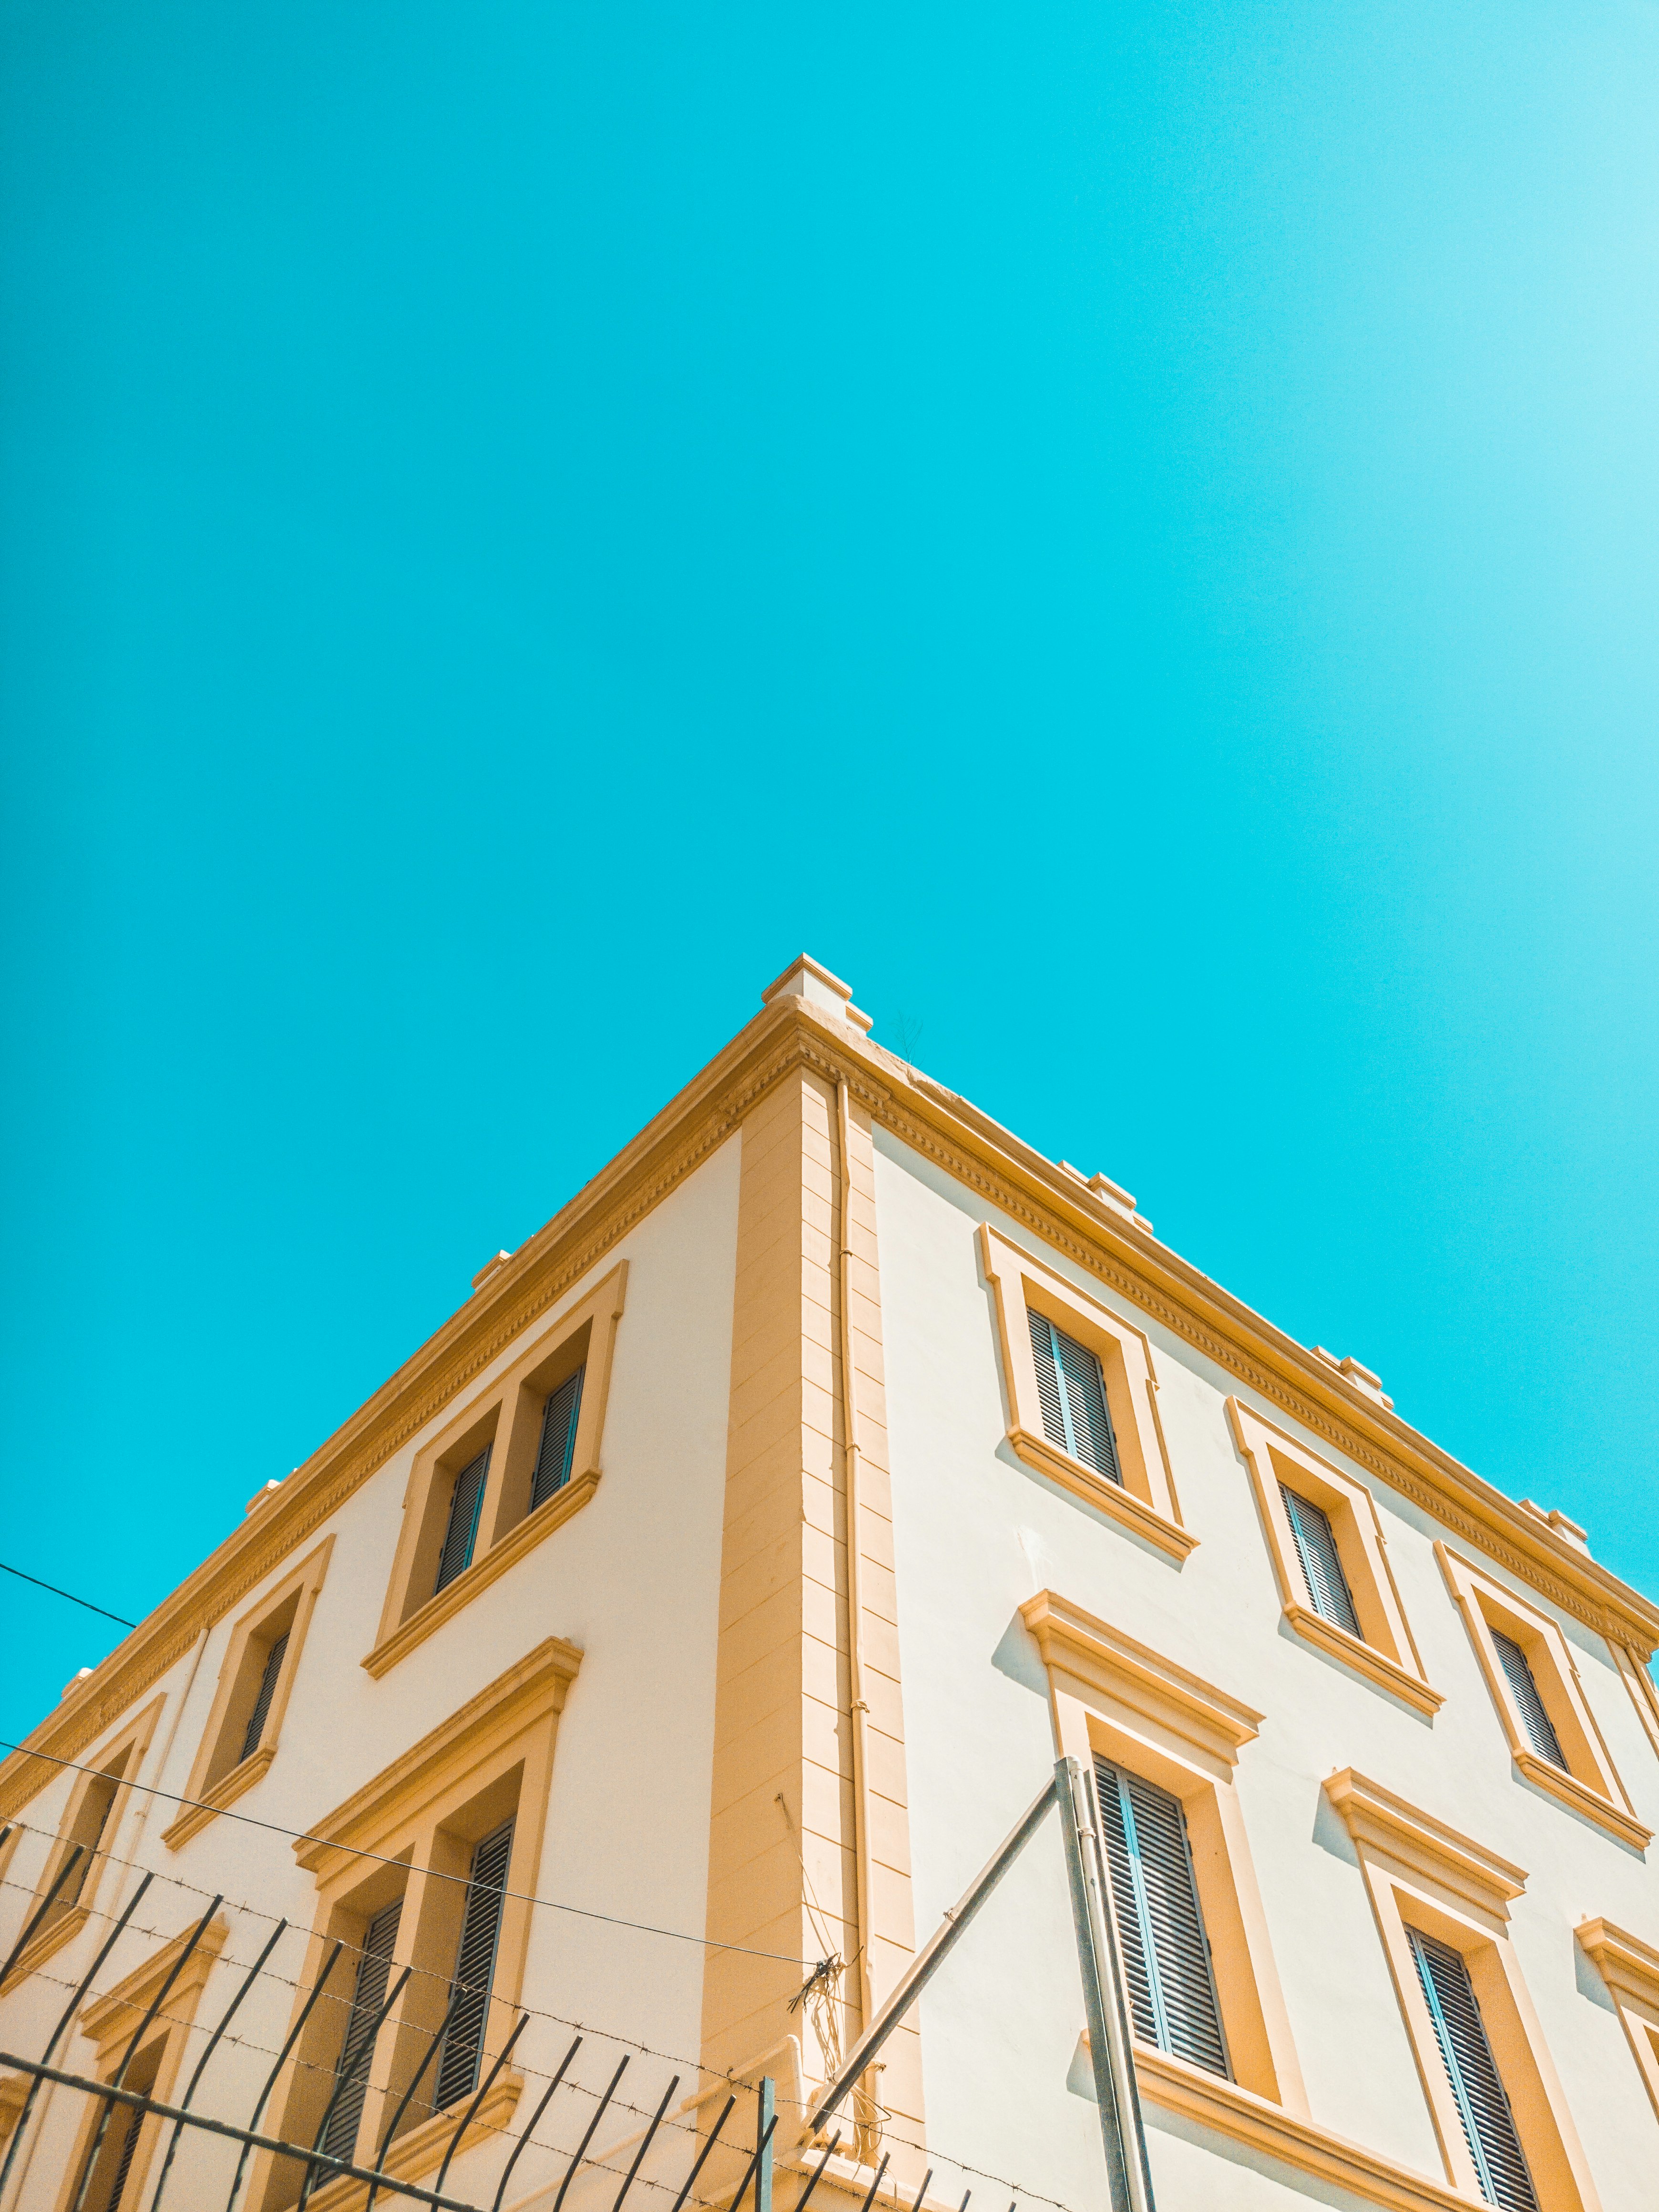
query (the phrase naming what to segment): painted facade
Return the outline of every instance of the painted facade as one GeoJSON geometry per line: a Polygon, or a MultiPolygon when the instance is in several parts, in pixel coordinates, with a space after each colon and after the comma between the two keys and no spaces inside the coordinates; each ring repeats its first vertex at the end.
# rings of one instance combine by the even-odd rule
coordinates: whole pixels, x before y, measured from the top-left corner
{"type": "MultiPolygon", "coordinates": [[[[1117,1186],[1054,1164],[872,1042],[844,986],[804,960],[770,988],[758,1018],[536,1238],[485,1269],[458,1315],[53,1712],[0,1771],[0,1937],[9,1950],[78,1844],[82,1854],[0,1989],[0,2051],[36,2055],[146,1872],[152,1882],[70,2021],[56,2063],[107,2081],[164,1984],[130,2085],[173,2099],[277,1917],[290,1923],[214,2055],[200,2109],[245,2124],[337,1941],[349,1974],[384,1942],[383,1990],[400,1990],[346,2113],[359,2159],[392,2130],[392,2170],[488,2205],[514,2140],[580,2027],[585,2085],[632,2068],[567,2202],[609,2208],[642,2127],[678,2075],[635,2202],[665,2211],[731,2081],[777,2081],[781,2204],[793,2204],[809,2101],[1054,1767],[1073,1751],[1147,1825],[1186,1852],[1209,1987],[1148,1995],[1136,2065],[1160,2212],[1536,2203],[1542,2212],[1650,2212],[1659,2204],[1659,1710],[1648,1672],[1659,1610],[1600,1568],[1571,1522],[1504,1497],[1405,1425],[1365,1369],[1294,1344],[1168,1250],[1117,1186]],[[502,1853],[488,2016],[434,2045],[468,1942],[471,1869],[502,1853]],[[1522,2179],[1468,2100],[1478,2058],[1434,2013],[1468,1989],[1511,2118],[1522,2179]],[[410,2091],[418,2051],[472,2090],[523,2012],[526,2025],[465,2139],[453,2141],[465,2100],[410,2091]],[[188,1929],[206,1930],[169,1985],[188,1929]]],[[[1051,1817],[849,2101],[817,2203],[884,2207],[1020,2202],[1097,2206],[1106,2193],[1064,1867],[1051,1817]]],[[[27,2080],[0,2062],[0,2140],[15,2135],[2,2212],[150,2207],[167,2149],[161,2122],[108,2130],[83,2195],[94,2108],[77,2090],[48,2086],[19,2128],[27,2080]]],[[[269,2091],[266,2126],[295,2141],[332,2129],[349,2006],[317,2004],[269,2091]]],[[[550,2210],[583,2124],[580,2105],[520,2154],[505,2203],[550,2210]]],[[[179,2148],[169,2204],[223,2204],[238,2146],[191,2133],[179,2148]]],[[[286,2212],[300,2172],[257,2150],[240,2202],[286,2212]]],[[[1157,1979],[1160,1934],[1121,1862],[1114,1910],[1157,1979]]],[[[743,2170],[720,2150],[692,2201],[726,2203],[743,2170]]],[[[367,2202],[361,2185],[331,2179],[310,2200],[327,2212],[367,2202]]]]}

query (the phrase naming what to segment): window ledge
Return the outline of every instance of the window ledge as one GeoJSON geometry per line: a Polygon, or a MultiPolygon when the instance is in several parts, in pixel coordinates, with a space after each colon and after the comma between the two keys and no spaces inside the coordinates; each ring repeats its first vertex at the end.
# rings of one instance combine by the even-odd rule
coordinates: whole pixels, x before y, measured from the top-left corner
{"type": "Polygon", "coordinates": [[[1511,1753],[1516,1771],[1639,1852],[1644,1852],[1653,1839],[1653,1832],[1624,1810],[1572,1776],[1528,1750],[1516,1749],[1511,1753]]]}
{"type": "Polygon", "coordinates": [[[591,1500],[601,1479],[596,1469],[572,1480],[519,1522],[509,1532],[405,1620],[362,1660],[361,1664],[374,1679],[381,1678],[408,1654],[591,1500]]]}
{"type": "Polygon", "coordinates": [[[1480,2201],[1296,2115],[1240,2087],[1170,2056],[1136,2045],[1137,2081],[1143,2099],[1202,2124],[1389,2212],[1487,2212],[1480,2201]]]}
{"type": "Polygon", "coordinates": [[[1020,1427],[1010,1429],[1009,1438],[1021,1459],[1038,1472],[1049,1477],[1182,1563],[1200,1540],[1181,1525],[1164,1517],[1128,1488],[1103,1478],[1084,1462],[1020,1427]]]}
{"type": "Polygon", "coordinates": [[[9,1994],[41,1965],[79,1934],[90,1917],[90,1907],[78,1903],[51,1921],[32,1941],[18,1957],[3,1984],[0,1984],[0,1996],[9,1994]]]}
{"type": "MultiPolygon", "coordinates": [[[[389,2181],[417,2181],[440,2166],[471,2104],[471,2094],[463,2105],[433,2116],[398,2137],[386,2160],[385,2171],[389,2181]]],[[[498,2077],[469,2124],[459,2151],[474,2148],[485,2138],[501,2136],[520,2098],[525,2076],[510,2069],[498,2077]]],[[[368,2185],[346,2176],[337,2176],[313,2193],[310,2203],[315,2212],[357,2212],[366,2201],[368,2185]]]]}
{"type": "Polygon", "coordinates": [[[179,1818],[162,1832],[161,1841],[173,1851],[204,1827],[222,1810],[259,1781],[269,1768],[275,1755],[276,1744],[263,1745],[213,1785],[198,1803],[185,1808],[179,1818]]]}
{"type": "Polygon", "coordinates": [[[1370,1680],[1431,1717],[1444,1702],[1443,1696],[1387,1655],[1317,1614],[1310,1607],[1291,1600],[1284,1605],[1285,1617],[1303,1638],[1368,1677],[1370,1680]]]}

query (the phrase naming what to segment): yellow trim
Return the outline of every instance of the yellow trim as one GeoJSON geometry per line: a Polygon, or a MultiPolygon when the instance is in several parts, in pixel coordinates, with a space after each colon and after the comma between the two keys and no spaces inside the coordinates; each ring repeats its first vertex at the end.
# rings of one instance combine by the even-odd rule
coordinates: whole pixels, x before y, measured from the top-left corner
{"type": "Polygon", "coordinates": [[[3,2149],[16,2125],[27,2095],[32,2077],[20,2074],[9,2074],[0,2077],[0,2149],[3,2149]]]}
{"type": "Polygon", "coordinates": [[[1172,1792],[1182,1802],[1230,2059],[1237,2079],[1273,2104],[1305,2116],[1307,2099],[1233,1778],[1239,1752],[1256,1734],[1263,1716],[1048,1590],[1020,1608],[1048,1668],[1055,1746],[1091,1768],[1097,1753],[1115,1759],[1172,1792]]]}
{"type": "Polygon", "coordinates": [[[585,1506],[596,1493],[600,1477],[595,1471],[568,1483],[416,1612],[362,1658],[360,1663],[374,1679],[380,1679],[409,1653],[585,1506]]]}
{"type": "MultiPolygon", "coordinates": [[[[969,1105],[798,994],[775,1000],[548,1224],[493,1273],[455,1315],[33,1732],[27,1746],[73,1759],[384,1464],[433,1422],[527,1329],[590,1273],[627,1231],[723,1144],[769,1089],[796,1070],[848,1081],[855,1106],[939,1169],[1182,1340],[1329,1447],[1380,1479],[1595,1632],[1650,1657],[1659,1641],[1659,1608],[1185,1261],[1094,1200],[1080,1183],[969,1105]]],[[[47,1779],[18,1752],[0,1765],[0,1820],[30,1802],[47,1779]]]]}
{"type": "Polygon", "coordinates": [[[101,1751],[83,1764],[94,1771],[75,1776],[21,1924],[26,1924],[46,1896],[70,1848],[90,1791],[108,1775],[109,1765],[125,1753],[126,1763],[100,1829],[98,1850],[79,1887],[74,1904],[55,1911],[18,1959],[0,1990],[0,1997],[8,1995],[48,1959],[67,1946],[84,1927],[94,1908],[125,1810],[128,1794],[137,1778],[166,1699],[158,1696],[112,1737],[101,1751]]]}
{"type": "Polygon", "coordinates": [[[374,1647],[360,1663],[378,1680],[592,1498],[601,1475],[600,1451],[617,1331],[624,1307],[629,1265],[624,1259],[528,1346],[522,1346],[509,1369],[456,1415],[416,1455],[405,1495],[403,1523],[374,1647]],[[584,1378],[568,1481],[532,1512],[525,1513],[519,1501],[527,1498],[546,1389],[537,1387],[544,1370],[558,1369],[561,1352],[586,1334],[584,1378]],[[434,1579],[452,1486],[443,1480],[488,1443],[492,1456],[478,1516],[475,1556],[465,1570],[434,1595],[417,1601],[415,1592],[434,1579]]]}
{"type": "MultiPolygon", "coordinates": [[[[186,1927],[106,1992],[85,2006],[78,2016],[81,2031],[95,2047],[91,2073],[109,2079],[167,1976],[189,1942],[192,1929],[186,1927]]],[[[229,1935],[228,1922],[216,1915],[169,1991],[164,2014],[155,2021],[147,2049],[161,2040],[163,2048],[150,2094],[160,2101],[167,2101],[183,2062],[198,2002],[229,1935]]],[[[97,2100],[88,2098],[76,2130],[74,2151],[64,2169],[58,2201],[59,2212],[70,2212],[103,2106],[97,2100]]],[[[127,2201],[135,2205],[143,2201],[148,2176],[165,2124],[154,2114],[145,2114],[128,2176],[127,2201]]],[[[100,2166],[112,2156],[107,2136],[100,2166]]]]}
{"type": "Polygon", "coordinates": [[[1068,1678],[1086,1693],[1109,1698],[1229,1770],[1237,1764],[1239,1750],[1257,1735],[1264,1716],[1051,1590],[1043,1590],[1019,1608],[1052,1677],[1068,1678]]]}
{"type": "Polygon", "coordinates": [[[1612,1644],[1615,1662],[1628,1690],[1644,1729],[1656,1753],[1659,1756],[1659,1688],[1644,1661],[1624,1641],[1613,1639],[1612,1644]]]}
{"type": "Polygon", "coordinates": [[[1507,1921],[1509,1903],[1523,1893],[1528,1877],[1523,1870],[1351,1768],[1328,1777],[1322,1787],[1357,1845],[1383,1854],[1426,1883],[1440,1882],[1455,1892],[1466,1905],[1486,1913],[1499,1923],[1507,1921]]]}
{"type": "Polygon", "coordinates": [[[1406,1933],[1412,1925],[1459,1951],[1466,1961],[1492,2051],[1510,2103],[1543,2212],[1596,2212],[1599,2202],[1577,2131],[1510,1939],[1509,1905],[1523,1888],[1527,1875],[1512,1863],[1351,1768],[1328,1778],[1324,1789],[1352,1837],[1450,2185],[1478,2203],[1480,2195],[1475,2172],[1406,1933]]]}
{"type": "Polygon", "coordinates": [[[1440,1541],[1434,1547],[1449,1589],[1459,1608],[1508,1742],[1516,1771],[1640,1853],[1652,1841],[1652,1832],[1638,1820],[1583,1691],[1571,1649],[1556,1623],[1440,1541]],[[1494,1625],[1522,1647],[1571,1771],[1566,1772],[1533,1752],[1492,1639],[1494,1625]]]}
{"type": "MultiPolygon", "coordinates": [[[[470,2098],[459,2107],[435,2113],[398,2138],[386,2159],[385,2172],[391,2179],[418,2183],[441,2163],[471,2106],[470,2098]]],[[[463,2158],[467,2151],[500,2139],[506,2130],[522,2092],[525,2076],[511,2067],[495,2079],[468,2127],[456,2155],[463,2158]]],[[[368,2185],[337,2176],[313,2192],[309,2203],[315,2212],[356,2212],[367,2203],[368,2185]]],[[[390,2205],[398,2201],[385,2189],[381,2195],[390,2205]]]]}
{"type": "MultiPolygon", "coordinates": [[[[293,2002],[295,2017],[336,1936],[355,1946],[372,1914],[402,1894],[403,1905],[391,1972],[416,1967],[378,2040],[357,2141],[374,2141],[406,2082],[410,2053],[440,2022],[453,1966],[471,1845],[510,1814],[514,1826],[483,2055],[500,2048],[519,2001],[539,1871],[559,1717],[583,1655],[562,1639],[547,1638],[319,1821],[293,1847],[296,1863],[315,1877],[317,1899],[309,1942],[293,2002]]],[[[272,2133],[310,2141],[320,2120],[341,2033],[350,1950],[272,2093],[271,2110],[282,2118],[272,2133]]],[[[270,2154],[258,2154],[247,2202],[267,2211],[292,2199],[270,2154]]],[[[405,2132],[416,2158],[423,2130],[443,2148],[461,2116],[459,2111],[417,2123],[405,2132]]]]}
{"type": "Polygon", "coordinates": [[[979,1231],[981,1261],[993,1298],[1008,1403],[1007,1439],[1021,1459],[1182,1563],[1200,1540],[1181,1524],[1177,1496],[1157,1405],[1158,1383],[1150,1342],[1145,1334],[986,1224],[979,1231]],[[1123,1480],[1115,1484],[1047,1438],[1027,1322],[1028,1310],[1046,1317],[1087,1346],[1100,1359],[1123,1480]]]}
{"type": "Polygon", "coordinates": [[[1248,1468],[1285,1619],[1300,1636],[1431,1718],[1444,1699],[1427,1683],[1387,1556],[1386,1539],[1375,1500],[1366,1487],[1231,1395],[1225,1405],[1237,1443],[1248,1468]],[[1305,1584],[1279,1488],[1282,1479],[1327,1512],[1364,1635],[1358,1638],[1317,1613],[1307,1601],[1305,1584]]]}
{"type": "Polygon", "coordinates": [[[162,1843],[175,1851],[264,1778],[278,1750],[281,1729],[313,1614],[325,1577],[335,1540],[331,1533],[289,1575],[265,1593],[232,1627],[213,1702],[183,1796],[199,1802],[184,1808],[161,1835],[162,1843]],[[249,1692],[258,1686],[245,1679],[246,1664],[252,1641],[291,1599],[295,1602],[287,1644],[256,1752],[210,1780],[228,1730],[246,1726],[249,1692]]]}
{"type": "Polygon", "coordinates": [[[1578,1942],[1596,1966],[1608,1988],[1656,2114],[1659,2118],[1659,1950],[1602,1917],[1581,1922],[1576,1932],[1578,1942]]]}
{"type": "Polygon", "coordinates": [[[374,1849],[438,1792],[453,1789],[458,1763],[471,1768],[486,1763],[535,1719],[561,1712],[584,1655],[563,1639],[548,1638],[311,1827],[292,1847],[298,1864],[326,1882],[353,1869],[353,1850],[374,1849]]]}
{"type": "Polygon", "coordinates": [[[1482,2199],[1448,2186],[1323,2128],[1314,2121],[1173,2057],[1136,2045],[1137,2082],[1142,2099],[1216,2131],[1389,2212],[1486,2212],[1482,2199]]]}

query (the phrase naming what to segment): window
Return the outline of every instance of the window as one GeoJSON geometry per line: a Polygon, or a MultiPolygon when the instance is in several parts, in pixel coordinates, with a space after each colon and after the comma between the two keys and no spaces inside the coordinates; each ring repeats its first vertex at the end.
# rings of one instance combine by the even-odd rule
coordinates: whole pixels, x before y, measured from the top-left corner
{"type": "Polygon", "coordinates": [[[77,1935],[89,1918],[115,1839],[116,1829],[125,1802],[122,1784],[136,1778],[165,1698],[158,1697],[85,1764],[92,1771],[70,1777],[64,1814],[47,1850],[21,1925],[36,1922],[35,1931],[16,1960],[1,1994],[8,1993],[77,1935]]]}
{"type": "Polygon", "coordinates": [[[1151,1345],[1144,1334],[987,1225],[979,1231],[982,1262],[999,1336],[1007,1404],[1007,1441],[1022,1461],[1178,1562],[1183,1560],[1198,1541],[1182,1525],[1157,1406],[1157,1383],[1151,1345]]]}
{"type": "Polygon", "coordinates": [[[182,1805],[161,1839],[176,1851],[264,1778],[276,1753],[284,1716],[298,1670],[307,1632],[324,1582],[335,1540],[331,1535],[265,1590],[263,1595],[230,1626],[213,1704],[183,1796],[191,1802],[182,1805]]]}
{"type": "Polygon", "coordinates": [[[476,2089],[501,1923],[503,1899],[514,1826],[509,1820],[479,1843],[473,1853],[451,1996],[453,2011],[439,2067],[435,2106],[441,2111],[476,2089]]]}
{"type": "Polygon", "coordinates": [[[600,1481],[600,1444],[617,1327],[623,1309],[628,1264],[623,1261],[519,1356],[510,1368],[416,1453],[405,1498],[404,1526],[374,1647],[362,1663],[379,1678],[587,1502],[600,1481]]]}
{"type": "Polygon", "coordinates": [[[1445,1579],[1462,1614],[1506,1738],[1516,1773],[1639,1850],[1651,1842],[1651,1832],[1638,1820],[1585,1698],[1571,1648],[1558,1624],[1442,1542],[1435,1547],[1445,1579]]]}
{"type": "MultiPolygon", "coordinates": [[[[167,2103],[175,2090],[202,1992],[227,1941],[228,1928],[222,1917],[216,1916],[179,1964],[195,1931],[193,1926],[166,1943],[106,1993],[88,2001],[79,2013],[79,2032],[94,2045],[94,2063],[82,2069],[104,2081],[114,2081],[152,2003],[177,1968],[164,2004],[126,2068],[123,2085],[167,2103]]],[[[114,2106],[99,2142],[100,2101],[82,2099],[72,2150],[63,2164],[57,2212],[135,2212],[145,2200],[166,2123],[132,2106],[114,2106]]]]}
{"type": "Polygon", "coordinates": [[[1096,1758],[1095,1772],[1109,1870],[1136,2032],[1144,2041],[1226,2078],[1230,2074],[1212,1965],[1181,1800],[1171,1793],[1104,1759],[1096,1758]]]}
{"type": "Polygon", "coordinates": [[[1250,1478],[1287,1626],[1304,1640],[1426,1716],[1437,1711],[1443,1697],[1427,1683],[1389,1566],[1382,1520],[1370,1489],[1234,1397],[1227,1401],[1230,1423],[1250,1478]]]}
{"type": "Polygon", "coordinates": [[[1496,2066],[1466,1960],[1460,1952],[1415,1927],[1405,1929],[1463,2133],[1484,2199],[1505,2212],[1537,2212],[1537,2200],[1509,2101],[1496,2066]]]}
{"type": "Polygon", "coordinates": [[[1114,1906],[1130,1984],[1142,2095],[1227,2127],[1228,2100],[1305,2116],[1306,2099],[1268,1938],[1233,1777],[1241,1751],[1257,1734],[1262,1716],[1056,1594],[1044,1590],[1020,1608],[1048,1671],[1057,1744],[1094,1771],[1114,1906]]]}
{"type": "Polygon", "coordinates": [[[1659,2118],[1659,1950],[1602,1917],[1581,1923],[1576,1932],[1579,1944],[1597,1967],[1606,1983],[1655,2112],[1659,2118]]]}
{"type": "Polygon", "coordinates": [[[1095,1354],[1038,1313],[1027,1310],[1045,1432],[1047,1439],[1121,1487],[1121,1479],[1108,1407],[1102,1365],[1095,1354]]]}
{"type": "Polygon", "coordinates": [[[1582,2148],[1509,1937],[1509,1909],[1528,1882],[1524,1871],[1351,1768],[1328,1778],[1323,1789],[1354,1844],[1439,2142],[1448,2184],[1463,2195],[1510,2212],[1593,2212],[1596,2201],[1582,2148]]]}
{"type": "Polygon", "coordinates": [[[1511,1693],[1522,1731],[1533,1752],[1564,1772],[1571,1771],[1528,1660],[1520,1644],[1499,1629],[1492,1628],[1490,1632],[1499,1666],[1511,1693]]]}
{"type": "Polygon", "coordinates": [[[317,2147],[336,2158],[353,2159],[363,2111],[374,2051],[390,1983],[392,1958],[404,1902],[401,1894],[369,1917],[356,1953],[351,1997],[342,2028],[332,2093],[317,2136],[317,2147]]]}
{"type": "Polygon", "coordinates": [[[441,1548],[434,1592],[441,1591],[471,1564],[491,1453],[489,1444],[467,1462],[453,1477],[443,1544],[441,1548]]]}
{"type": "MultiPolygon", "coordinates": [[[[283,2124],[272,2131],[371,2165],[396,2119],[386,2171],[401,2179],[417,2180],[441,2164],[472,2096],[509,2030],[521,1979],[559,1714],[581,1655],[559,1639],[547,1639],[330,1814],[315,1822],[295,1856],[317,1881],[318,1902],[295,2014],[337,1939],[348,1945],[272,2097],[283,2124]],[[438,2056],[416,2076],[443,2027],[438,2056]]],[[[248,2203],[264,2212],[279,2212],[295,2203],[302,2178],[291,2161],[272,2161],[256,2169],[248,2203]]],[[[498,2076],[474,2124],[481,2132],[500,2128],[512,2112],[522,2079],[510,2066],[498,2076]]]]}
{"type": "Polygon", "coordinates": [[[1322,1619],[1356,1638],[1362,1636],[1358,1618],[1342,1566],[1330,1518],[1319,1505],[1280,1482],[1279,1489],[1309,1601],[1322,1619]]]}

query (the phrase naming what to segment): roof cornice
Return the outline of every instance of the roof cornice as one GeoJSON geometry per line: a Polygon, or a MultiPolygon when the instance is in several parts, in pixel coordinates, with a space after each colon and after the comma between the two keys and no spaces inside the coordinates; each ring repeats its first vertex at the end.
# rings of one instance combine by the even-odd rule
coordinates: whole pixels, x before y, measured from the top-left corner
{"type": "MultiPolygon", "coordinates": [[[[161,1674],[606,1255],[614,1243],[730,1137],[760,1097],[792,1066],[807,1066],[830,1083],[842,1079],[873,1119],[1048,1246],[1073,1261],[1316,1436],[1403,1494],[1568,1613],[1648,1660],[1659,1640],[1659,1608],[1247,1307],[978,1109],[804,997],[775,998],[538,1233],[486,1275],[471,1297],[29,1734],[25,1747],[69,1759],[113,1723],[161,1674]]],[[[27,1802],[50,1778],[20,1750],[0,1765],[0,1819],[27,1802]]]]}

